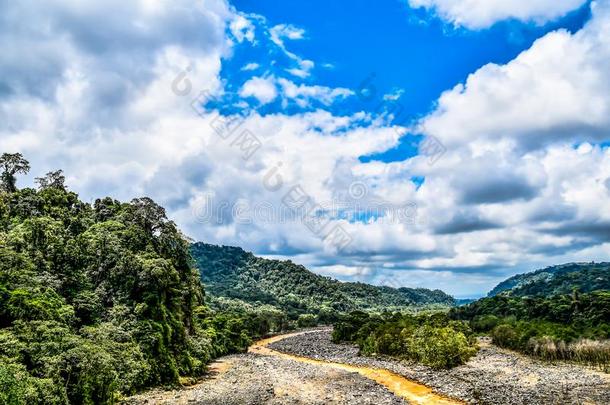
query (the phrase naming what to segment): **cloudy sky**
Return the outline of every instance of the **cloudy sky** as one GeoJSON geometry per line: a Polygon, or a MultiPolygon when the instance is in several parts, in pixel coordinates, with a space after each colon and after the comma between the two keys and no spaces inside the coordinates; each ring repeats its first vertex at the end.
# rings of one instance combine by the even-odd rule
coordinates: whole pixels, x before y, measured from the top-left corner
{"type": "Polygon", "coordinates": [[[329,1],[234,0],[103,1],[50,0],[45,2],[0,0],[0,152],[23,152],[34,168],[19,184],[31,186],[33,177],[61,167],[66,173],[69,186],[88,202],[106,194],[125,201],[146,194],[160,203],[191,238],[212,243],[238,245],[267,257],[288,258],[324,275],[379,284],[440,288],[459,297],[481,295],[509,275],[563,262],[608,260],[610,249],[610,4],[609,0],[437,0],[329,1]]]}

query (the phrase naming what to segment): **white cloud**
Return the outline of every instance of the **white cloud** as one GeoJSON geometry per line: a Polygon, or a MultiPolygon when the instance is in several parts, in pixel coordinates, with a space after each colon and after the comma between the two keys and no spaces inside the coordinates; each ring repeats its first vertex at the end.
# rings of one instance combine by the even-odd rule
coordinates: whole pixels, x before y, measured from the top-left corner
{"type": "Polygon", "coordinates": [[[277,81],[282,90],[282,95],[287,98],[295,101],[302,107],[308,106],[312,100],[316,100],[325,105],[330,105],[336,100],[348,97],[354,94],[354,91],[344,88],[331,88],[317,85],[311,86],[303,84],[298,85],[291,81],[280,77],[277,81]]]}
{"type": "MultiPolygon", "coordinates": [[[[0,61],[0,151],[22,151],[33,163],[32,177],[57,168],[66,169],[68,184],[86,199],[108,194],[125,200],[147,194],[160,201],[190,236],[213,243],[238,244],[261,253],[288,256],[324,273],[384,282],[393,277],[402,285],[439,286],[453,293],[471,294],[489,288],[505,274],[565,261],[607,259],[610,254],[608,227],[610,223],[610,150],[596,145],[610,134],[610,61],[610,17],[606,5],[597,4],[591,21],[575,35],[562,31],[550,33],[507,65],[487,65],[471,75],[465,83],[442,94],[435,111],[419,123],[420,132],[438,138],[448,150],[433,166],[422,155],[402,162],[361,162],[358,157],[386,151],[399,145],[399,130],[360,112],[340,117],[322,109],[297,115],[250,113],[241,124],[264,144],[248,161],[233,143],[239,132],[225,141],[211,127],[219,112],[208,110],[195,114],[190,101],[204,89],[214,96],[226,91],[219,77],[223,57],[229,57],[235,41],[224,36],[232,23],[247,46],[249,33],[239,15],[223,1],[208,1],[202,9],[187,1],[125,4],[117,1],[94,3],[56,1],[29,7],[24,3],[3,3],[0,41],[5,54],[0,61]],[[338,256],[294,216],[265,218],[269,207],[277,212],[288,189],[299,184],[316,201],[324,203],[348,194],[351,184],[365,184],[366,196],[358,200],[361,208],[374,207],[380,201],[401,206],[416,202],[417,214],[410,223],[388,223],[371,215],[360,220],[332,220],[346,229],[354,241],[338,256]],[[259,211],[258,221],[240,221],[224,204],[239,202],[259,211]],[[282,190],[268,191],[262,181],[274,166],[283,180],[282,190]],[[410,181],[411,176],[426,177],[419,189],[410,181]],[[207,205],[215,209],[213,217],[205,217],[207,205]]],[[[307,106],[328,105],[353,94],[347,89],[295,83],[287,79],[270,76],[251,78],[240,90],[241,97],[254,97],[263,104],[280,98],[307,106]]],[[[302,29],[274,27],[278,42],[304,37],[302,29]]],[[[295,74],[304,76],[315,65],[295,55],[295,74]]]]}
{"type": "Polygon", "coordinates": [[[286,69],[286,71],[293,75],[301,78],[305,78],[310,76],[310,72],[315,66],[314,62],[310,60],[304,60],[299,58],[297,60],[298,66],[299,67],[295,68],[286,69]]]}
{"type": "Polygon", "coordinates": [[[257,63],[252,62],[247,64],[240,70],[245,71],[250,71],[258,69],[261,66],[257,63]]]}
{"type": "Polygon", "coordinates": [[[284,101],[293,101],[301,107],[307,107],[311,105],[312,101],[316,101],[324,105],[330,105],[339,99],[343,99],[353,95],[354,91],[344,88],[332,88],[324,86],[315,85],[297,84],[285,78],[277,78],[273,76],[267,77],[254,77],[245,82],[239,91],[240,97],[253,97],[257,99],[262,106],[274,101],[280,94],[284,101]]]}
{"type": "Polygon", "coordinates": [[[236,14],[233,19],[229,25],[230,30],[233,35],[237,40],[240,43],[246,40],[250,42],[253,42],[255,38],[255,28],[253,23],[245,16],[240,14],[236,14]]]}
{"type": "Polygon", "coordinates": [[[275,100],[278,96],[278,92],[273,79],[271,78],[255,77],[246,81],[238,93],[242,97],[255,97],[262,105],[267,104],[275,100]]]}
{"type": "Polygon", "coordinates": [[[344,265],[334,265],[330,266],[321,266],[316,269],[318,273],[324,274],[335,278],[348,276],[351,277],[358,277],[363,279],[370,275],[374,273],[374,270],[369,267],[346,266],[344,265]]]}
{"type": "Polygon", "coordinates": [[[404,93],[404,89],[395,89],[394,91],[390,93],[384,94],[383,99],[383,100],[390,101],[395,101],[399,99],[404,93]]]}
{"type": "Polygon", "coordinates": [[[305,32],[303,29],[294,26],[289,24],[280,24],[273,27],[269,30],[270,37],[272,41],[280,47],[284,48],[284,39],[295,40],[300,40],[304,38],[305,32]]]}
{"type": "Polygon", "coordinates": [[[205,89],[214,94],[220,90],[219,74],[222,56],[228,54],[230,44],[225,37],[225,23],[232,15],[225,1],[209,1],[203,10],[190,1],[160,2],[153,7],[143,2],[126,4],[118,1],[99,3],[50,1],[43,4],[3,3],[0,37],[4,55],[0,63],[0,86],[9,90],[0,94],[0,150],[21,150],[29,157],[38,173],[63,167],[69,175],[69,184],[87,196],[110,192],[124,199],[142,191],[141,182],[161,165],[189,154],[177,145],[184,142],[190,144],[199,142],[169,128],[185,125],[192,114],[189,104],[173,88],[195,95],[197,91],[205,89]]]}
{"type": "Polygon", "coordinates": [[[286,69],[286,71],[294,76],[298,77],[302,79],[303,79],[309,76],[309,74],[307,71],[297,68],[289,68],[291,69],[286,69]]]}
{"type": "Polygon", "coordinates": [[[583,5],[588,0],[531,0],[527,1],[519,0],[408,0],[409,5],[414,8],[422,7],[433,10],[443,19],[453,24],[473,29],[487,28],[496,22],[509,19],[515,19],[540,24],[554,20],[583,5]]]}
{"type": "Polygon", "coordinates": [[[274,44],[282,50],[285,55],[296,63],[296,66],[291,68],[286,69],[286,71],[293,75],[301,78],[305,78],[309,76],[311,70],[314,66],[314,62],[310,60],[304,59],[287,49],[284,41],[285,39],[292,40],[301,40],[305,38],[305,31],[302,29],[289,24],[279,24],[268,29],[269,38],[274,44]]]}
{"type": "Polygon", "coordinates": [[[440,97],[436,111],[423,120],[421,129],[426,133],[436,136],[449,145],[464,145],[474,141],[495,143],[504,139],[520,148],[530,149],[561,141],[602,140],[607,138],[610,125],[610,50],[608,43],[610,30],[608,5],[594,7],[594,19],[574,35],[562,30],[550,33],[537,41],[514,60],[505,65],[488,64],[469,76],[465,84],[460,84],[440,97]]]}

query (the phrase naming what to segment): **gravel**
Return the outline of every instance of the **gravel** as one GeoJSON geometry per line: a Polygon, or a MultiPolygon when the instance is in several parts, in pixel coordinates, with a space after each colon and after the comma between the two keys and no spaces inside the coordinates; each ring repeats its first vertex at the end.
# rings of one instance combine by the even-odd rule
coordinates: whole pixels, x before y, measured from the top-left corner
{"type": "Polygon", "coordinates": [[[427,367],[409,362],[379,357],[373,358],[359,355],[357,347],[345,344],[335,344],[330,341],[331,330],[325,329],[295,336],[270,344],[269,348],[282,352],[327,361],[386,369],[433,388],[438,393],[470,403],[487,404],[610,404],[610,375],[578,365],[564,363],[552,364],[540,361],[490,345],[483,345],[476,356],[470,359],[467,364],[448,370],[434,370],[427,367]]]}
{"type": "Polygon", "coordinates": [[[403,400],[395,396],[384,387],[358,374],[317,365],[305,364],[292,360],[269,356],[249,353],[224,357],[222,360],[224,364],[223,370],[216,375],[208,377],[192,387],[169,391],[157,389],[127,399],[122,403],[131,405],[150,404],[204,404],[209,405],[308,404],[316,405],[337,404],[351,404],[391,405],[406,404],[403,400]]]}
{"type": "MultiPolygon", "coordinates": [[[[483,344],[477,355],[466,364],[450,370],[435,370],[414,363],[381,357],[367,357],[359,355],[357,347],[346,344],[335,344],[330,341],[331,330],[325,328],[290,337],[268,345],[270,349],[294,355],[332,362],[386,369],[432,388],[439,394],[476,404],[610,404],[610,375],[577,365],[561,363],[550,364],[490,345],[483,344]]],[[[130,405],[151,404],[208,404],[212,405],[305,404],[380,404],[406,404],[404,400],[395,396],[383,386],[356,373],[322,365],[305,363],[277,356],[251,353],[223,357],[210,368],[215,371],[191,387],[166,391],[157,389],[125,399],[122,403],[130,405]]]]}

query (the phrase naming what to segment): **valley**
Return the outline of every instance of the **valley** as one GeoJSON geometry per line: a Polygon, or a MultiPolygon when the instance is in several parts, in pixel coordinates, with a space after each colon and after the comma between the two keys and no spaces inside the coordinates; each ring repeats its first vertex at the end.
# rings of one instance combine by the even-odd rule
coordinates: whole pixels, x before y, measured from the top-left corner
{"type": "Polygon", "coordinates": [[[0,405],[456,405],[610,405],[610,0],[486,0],[286,1],[276,0],[0,1],[0,239],[0,405]]]}
{"type": "Polygon", "coordinates": [[[168,391],[154,390],[125,400],[124,404],[134,405],[145,404],[283,404],[287,403],[308,404],[396,404],[407,403],[420,404],[503,403],[517,404],[548,403],[577,404],[581,403],[604,404],[610,402],[610,375],[584,367],[565,363],[549,364],[483,343],[477,355],[463,365],[450,370],[434,370],[424,366],[380,357],[375,358],[359,356],[356,346],[331,343],[331,329],[325,328],[279,336],[257,342],[247,353],[224,357],[213,365],[214,371],[195,385],[181,389],[168,391]]]}
{"type": "MultiPolygon", "coordinates": [[[[489,296],[462,306],[443,291],[420,288],[376,286],[359,282],[344,282],[317,274],[291,261],[264,259],[237,247],[217,246],[188,240],[174,222],[169,219],[164,208],[146,196],[123,202],[107,197],[87,204],[66,187],[61,169],[38,179],[39,188],[16,189],[13,174],[4,173],[7,182],[0,196],[0,404],[20,405],[39,404],[193,403],[198,404],[284,404],[500,403],[505,404],[610,403],[610,298],[607,263],[565,264],[513,277],[497,286],[489,296]]],[[[18,154],[1,156],[28,169],[30,163],[18,154]]]]}

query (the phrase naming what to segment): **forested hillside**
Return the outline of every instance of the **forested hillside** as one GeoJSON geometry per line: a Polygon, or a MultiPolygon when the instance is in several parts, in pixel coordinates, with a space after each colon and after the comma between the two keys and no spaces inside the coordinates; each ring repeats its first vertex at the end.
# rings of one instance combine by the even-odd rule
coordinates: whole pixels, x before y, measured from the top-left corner
{"type": "Polygon", "coordinates": [[[457,320],[467,320],[475,332],[490,334],[495,344],[550,360],[563,359],[577,361],[599,366],[609,372],[610,368],[610,291],[598,291],[580,294],[575,290],[571,295],[560,294],[547,297],[538,296],[532,297],[524,297],[500,295],[481,299],[471,304],[451,309],[450,317],[457,320]]]}
{"type": "Polygon", "coordinates": [[[502,282],[489,292],[488,296],[494,296],[501,293],[516,296],[532,296],[539,295],[548,296],[556,294],[570,294],[575,288],[580,292],[588,292],[600,290],[610,290],[610,263],[592,263],[571,263],[549,267],[532,272],[513,276],[502,282]]]}
{"type": "Polygon", "coordinates": [[[572,263],[554,266],[527,273],[514,276],[500,283],[484,298],[463,306],[451,310],[450,315],[453,319],[469,321],[472,329],[477,332],[491,335],[495,344],[520,351],[535,356],[551,360],[562,359],[582,362],[599,366],[607,371],[610,367],[610,263],[572,263]]]}
{"type": "MultiPolygon", "coordinates": [[[[37,179],[38,189],[18,189],[16,175],[27,173],[31,165],[19,154],[5,154],[0,157],[1,182],[0,187],[0,403],[17,404],[98,404],[114,402],[119,393],[127,394],[151,385],[177,383],[180,376],[199,376],[210,359],[229,352],[244,350],[252,338],[270,332],[272,316],[254,312],[213,313],[204,306],[204,292],[198,271],[194,268],[187,241],[173,223],[167,219],[164,209],[148,198],[139,198],[125,204],[107,197],[90,204],[80,201],[77,195],[66,188],[63,173],[57,170],[37,179]]],[[[273,325],[278,331],[285,325],[273,325]]]]}
{"type": "Polygon", "coordinates": [[[453,299],[440,291],[378,287],[357,283],[343,283],[316,275],[292,263],[261,259],[240,249],[199,244],[191,246],[159,205],[145,196],[125,203],[108,198],[98,199],[92,204],[85,203],[66,187],[62,171],[51,172],[35,180],[38,188],[17,188],[17,175],[28,173],[31,165],[19,154],[3,154],[0,160],[0,403],[20,404],[113,403],[121,395],[159,384],[177,384],[181,376],[197,376],[204,372],[206,363],[217,356],[245,350],[253,339],[271,333],[333,320],[346,311],[355,309],[380,310],[432,303],[453,304],[453,299]],[[213,310],[207,306],[201,278],[195,264],[200,268],[212,294],[213,310]]]}
{"type": "Polygon", "coordinates": [[[416,305],[427,305],[431,304],[454,305],[454,299],[440,290],[380,287],[359,283],[343,283],[333,279],[315,274],[305,268],[290,261],[282,261],[259,258],[237,247],[217,246],[201,243],[191,245],[191,251],[199,269],[207,291],[212,296],[253,304],[267,304],[286,312],[290,319],[296,319],[299,315],[310,314],[317,316],[321,321],[334,321],[338,313],[356,310],[382,311],[403,309],[416,305]]]}

